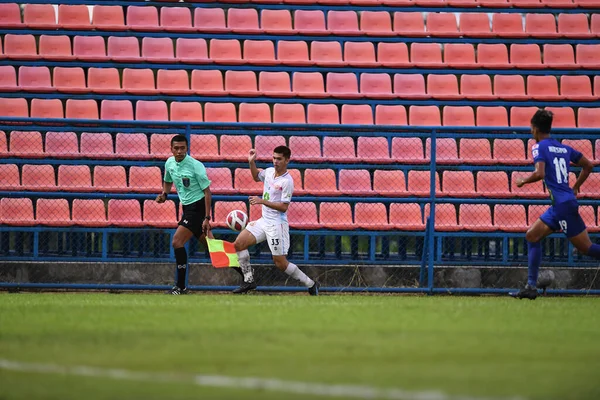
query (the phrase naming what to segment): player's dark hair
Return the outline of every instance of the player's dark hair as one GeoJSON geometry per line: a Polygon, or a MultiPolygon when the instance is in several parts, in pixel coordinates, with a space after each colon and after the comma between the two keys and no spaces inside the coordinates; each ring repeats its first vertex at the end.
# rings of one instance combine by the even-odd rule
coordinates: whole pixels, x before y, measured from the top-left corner
{"type": "Polygon", "coordinates": [[[188,145],[188,141],[185,135],[177,134],[179,135],[175,135],[171,140],[171,146],[173,146],[173,143],[176,142],[185,142],[187,147],[188,145]]]}
{"type": "Polygon", "coordinates": [[[553,113],[548,110],[539,109],[534,115],[531,120],[531,124],[537,128],[541,132],[546,134],[550,133],[552,127],[553,117],[553,113]]]}
{"type": "Polygon", "coordinates": [[[279,146],[275,148],[273,152],[278,154],[282,154],[284,158],[289,159],[290,159],[291,155],[291,149],[286,146],[279,146]]]}

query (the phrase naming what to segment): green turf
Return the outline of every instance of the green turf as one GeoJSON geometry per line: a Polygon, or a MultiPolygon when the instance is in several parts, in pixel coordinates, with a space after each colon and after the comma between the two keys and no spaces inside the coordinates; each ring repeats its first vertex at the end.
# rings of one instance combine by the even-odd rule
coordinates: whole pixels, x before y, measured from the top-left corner
{"type": "MultiPolygon", "coordinates": [[[[383,388],[392,387],[418,391],[437,390],[450,395],[492,396],[519,396],[529,399],[600,399],[600,298],[545,298],[534,301],[518,301],[500,297],[335,296],[253,295],[249,296],[211,295],[170,296],[155,294],[0,294],[0,359],[24,362],[51,363],[67,366],[81,365],[183,374],[215,374],[233,376],[250,376],[332,384],[360,384],[383,388]]],[[[0,370],[0,399],[177,399],[196,398],[235,399],[304,399],[308,396],[235,389],[206,388],[189,384],[145,383],[0,370]]]]}

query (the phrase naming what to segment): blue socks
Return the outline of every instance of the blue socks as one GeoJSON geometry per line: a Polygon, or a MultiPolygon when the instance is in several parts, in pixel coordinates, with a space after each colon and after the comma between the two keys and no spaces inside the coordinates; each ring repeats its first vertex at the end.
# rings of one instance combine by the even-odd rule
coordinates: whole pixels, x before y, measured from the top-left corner
{"type": "Polygon", "coordinates": [[[538,274],[541,263],[542,249],[540,242],[534,243],[528,242],[528,280],[527,284],[530,286],[535,287],[537,283],[538,274]]]}
{"type": "Polygon", "coordinates": [[[600,259],[600,245],[596,244],[592,244],[588,251],[587,255],[596,259],[600,259]]]}

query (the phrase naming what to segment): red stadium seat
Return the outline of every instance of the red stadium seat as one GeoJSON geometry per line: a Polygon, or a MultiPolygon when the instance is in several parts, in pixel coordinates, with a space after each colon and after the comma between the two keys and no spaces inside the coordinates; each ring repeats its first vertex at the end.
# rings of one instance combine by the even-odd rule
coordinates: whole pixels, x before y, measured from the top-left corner
{"type": "Polygon", "coordinates": [[[63,29],[84,30],[91,30],[92,26],[91,25],[90,12],[88,6],[82,4],[78,5],[72,5],[62,4],[58,6],[58,26],[63,29]]]}
{"type": "Polygon", "coordinates": [[[205,103],[205,122],[212,122],[229,123],[233,123],[237,122],[237,117],[236,112],[235,105],[231,103],[205,103]]]}
{"type": "Polygon", "coordinates": [[[369,171],[364,169],[355,170],[343,169],[339,171],[339,191],[343,194],[351,196],[373,196],[373,191],[371,185],[371,179],[369,171]]]}
{"type": "Polygon", "coordinates": [[[189,76],[187,70],[168,70],[160,69],[157,74],[157,90],[161,93],[169,95],[187,95],[192,94],[190,87],[189,76]]]}
{"type": "Polygon", "coordinates": [[[475,121],[474,112],[472,108],[468,106],[445,106],[443,110],[443,126],[475,126],[475,121]]]}
{"type": "Polygon", "coordinates": [[[496,35],[492,33],[491,34],[489,16],[485,13],[472,13],[461,13],[459,18],[459,30],[463,36],[470,37],[492,37],[496,35]]]}
{"type": "Polygon", "coordinates": [[[239,122],[248,123],[271,123],[271,113],[269,105],[265,103],[241,103],[239,106],[239,122]]]}
{"type": "Polygon", "coordinates": [[[201,105],[197,102],[171,102],[170,108],[171,114],[171,121],[186,122],[203,122],[203,114],[201,105]]]}
{"type": "Polygon", "coordinates": [[[192,134],[190,142],[190,154],[194,157],[200,160],[205,161],[215,161],[222,160],[223,156],[219,155],[217,140],[216,136],[211,134],[206,134],[202,135],[196,134],[192,134]]]}
{"type": "Polygon", "coordinates": [[[464,163],[471,164],[487,165],[495,163],[492,158],[490,143],[488,139],[473,139],[463,138],[460,142],[460,158],[464,163]]]}
{"type": "Polygon", "coordinates": [[[144,200],[143,218],[143,222],[147,225],[160,228],[175,228],[177,225],[176,206],[172,200],[168,200],[161,204],[158,203],[153,200],[144,200]]]}
{"type": "Polygon", "coordinates": [[[66,102],[65,113],[65,117],[69,119],[88,119],[95,120],[99,119],[98,106],[97,102],[94,100],[84,100],[68,99],[66,102]]]}
{"type": "Polygon", "coordinates": [[[378,63],[387,67],[409,67],[413,65],[409,60],[408,48],[406,44],[394,42],[395,43],[379,42],[377,48],[377,57],[378,63]]]}
{"type": "Polygon", "coordinates": [[[511,195],[509,188],[508,174],[503,171],[479,171],[477,174],[477,194],[486,197],[500,198],[505,197],[510,197],[511,195]]]}
{"type": "Polygon", "coordinates": [[[212,8],[196,7],[194,13],[194,26],[198,31],[203,32],[219,33],[229,31],[226,26],[224,9],[220,8],[212,8]]]}
{"type": "Polygon", "coordinates": [[[329,31],[337,35],[360,35],[361,33],[358,26],[358,20],[356,12],[352,11],[339,11],[333,10],[328,12],[327,17],[327,21],[328,31],[329,31]]]}
{"type": "Polygon", "coordinates": [[[145,121],[168,121],[168,113],[167,106],[166,102],[162,101],[154,101],[138,100],[136,104],[136,120],[145,121]]]}
{"type": "Polygon", "coordinates": [[[292,178],[294,183],[294,194],[297,195],[302,195],[306,194],[306,192],[303,187],[303,184],[302,177],[299,169],[288,169],[288,172],[292,178]]]}
{"type": "Polygon", "coordinates": [[[312,65],[315,63],[309,60],[308,44],[303,41],[290,41],[280,40],[277,44],[277,57],[278,61],[286,65],[294,65],[303,66],[312,65]]]}
{"type": "Polygon", "coordinates": [[[527,229],[527,223],[525,209],[524,205],[510,204],[498,204],[494,206],[494,226],[499,230],[507,232],[525,232],[527,229]]]}
{"type": "Polygon", "coordinates": [[[390,14],[386,11],[362,11],[360,15],[360,29],[363,34],[377,36],[391,36],[396,34],[392,30],[392,23],[390,14]]]}
{"type": "Polygon", "coordinates": [[[510,55],[511,65],[516,68],[535,69],[540,69],[544,68],[541,61],[541,55],[539,47],[537,44],[512,44],[510,47],[510,55]]]}
{"type": "Polygon", "coordinates": [[[444,47],[444,63],[453,68],[477,68],[474,46],[472,44],[464,43],[447,43],[444,47]]]}
{"type": "Polygon", "coordinates": [[[133,120],[133,108],[131,102],[128,100],[102,100],[101,105],[101,119],[106,120],[133,120]]]}
{"type": "Polygon", "coordinates": [[[319,138],[315,136],[291,136],[289,139],[289,146],[294,160],[304,162],[318,162],[322,160],[321,147],[319,138]]]}
{"type": "Polygon", "coordinates": [[[34,218],[32,200],[28,198],[2,198],[0,201],[0,219],[2,224],[18,226],[30,226],[35,225],[34,218]]]}
{"type": "Polygon", "coordinates": [[[314,35],[326,35],[330,33],[326,30],[325,19],[325,14],[320,10],[296,10],[294,13],[294,30],[301,34],[314,35]]]}
{"type": "Polygon", "coordinates": [[[249,150],[253,148],[250,137],[246,135],[221,135],[220,140],[220,154],[222,159],[234,161],[245,161],[247,162],[249,150]]]}
{"type": "Polygon", "coordinates": [[[442,61],[441,48],[440,44],[434,43],[413,43],[411,46],[411,61],[415,66],[425,68],[440,68],[444,65],[442,61]]]}
{"type": "Polygon", "coordinates": [[[23,21],[27,28],[36,29],[56,29],[56,17],[54,7],[50,4],[24,4],[23,21]]]}
{"type": "Polygon", "coordinates": [[[129,171],[129,189],[135,192],[152,193],[156,192],[162,185],[163,180],[160,169],[159,167],[146,167],[132,166],[129,171]]]}
{"type": "Polygon", "coordinates": [[[185,63],[201,64],[211,62],[208,56],[208,47],[205,39],[201,38],[178,38],[176,42],[176,55],[177,61],[185,63]]]}
{"type": "Polygon", "coordinates": [[[385,204],[381,203],[356,203],[355,208],[355,223],[360,228],[370,230],[389,230],[393,227],[389,224],[387,212],[385,204]]]}
{"type": "Polygon", "coordinates": [[[591,140],[585,139],[563,139],[562,144],[569,146],[575,149],[583,154],[590,161],[594,160],[592,144],[591,140]]]}
{"type": "Polygon", "coordinates": [[[262,30],[270,34],[293,34],[292,21],[291,14],[289,10],[273,10],[263,9],[261,12],[261,26],[262,30]]]}
{"type": "Polygon", "coordinates": [[[451,171],[445,170],[442,175],[443,185],[443,190],[441,194],[445,196],[456,197],[476,197],[474,179],[472,171],[451,171]]]}
{"type": "MultiPolygon", "coordinates": [[[[457,217],[456,206],[453,204],[444,203],[440,203],[435,205],[435,229],[441,231],[458,231],[463,228],[457,224],[457,217]]],[[[430,213],[429,208],[429,204],[425,204],[424,215],[426,221],[429,217],[430,213]]]]}
{"type": "Polygon", "coordinates": [[[479,44],[477,47],[477,63],[484,68],[506,69],[512,67],[509,63],[507,46],[504,44],[479,44]]]}
{"type": "Polygon", "coordinates": [[[82,157],[89,158],[112,158],[115,156],[114,151],[113,139],[109,133],[87,133],[83,132],[81,136],[81,144],[80,153],[82,157]]]}
{"type": "Polygon", "coordinates": [[[588,18],[586,14],[570,14],[562,13],[558,15],[558,32],[561,36],[569,38],[576,38],[580,39],[585,38],[589,38],[593,36],[589,28],[588,18]]]}
{"type": "Polygon", "coordinates": [[[263,71],[259,73],[259,92],[264,95],[269,96],[284,97],[288,97],[292,96],[290,78],[289,74],[286,72],[271,72],[263,71]]]}
{"type": "Polygon", "coordinates": [[[367,42],[344,42],[344,61],[345,63],[354,67],[373,67],[378,65],[375,55],[375,49],[373,43],[367,42]]]}
{"type": "Polygon", "coordinates": [[[404,106],[398,105],[377,105],[375,109],[375,123],[378,125],[407,125],[407,117],[406,110],[404,106]]]}
{"type": "Polygon", "coordinates": [[[499,98],[505,100],[510,100],[519,101],[528,100],[529,96],[525,92],[525,83],[522,75],[495,75],[494,80],[494,94],[499,98]]]}
{"type": "Polygon", "coordinates": [[[494,230],[492,223],[492,220],[490,206],[486,204],[461,204],[459,214],[459,226],[463,229],[470,231],[475,231],[479,232],[484,231],[490,231],[494,230]]]}
{"type": "Polygon", "coordinates": [[[510,126],[517,127],[530,127],[531,123],[530,124],[531,119],[537,110],[537,107],[529,106],[531,107],[511,107],[510,114],[510,126]]]}
{"type": "Polygon", "coordinates": [[[545,44],[543,49],[544,55],[544,65],[549,68],[566,69],[575,69],[579,68],[575,62],[575,58],[572,44],[545,44]]]}
{"type": "Polygon", "coordinates": [[[118,37],[112,36],[108,38],[107,56],[112,60],[119,62],[136,62],[140,61],[140,46],[137,37],[118,37]]]}
{"type": "Polygon", "coordinates": [[[317,229],[321,227],[321,225],[318,221],[317,216],[316,204],[312,202],[291,202],[287,212],[289,226],[295,229],[317,229]]]}
{"type": "Polygon", "coordinates": [[[125,68],[123,71],[123,88],[127,93],[143,95],[147,95],[156,94],[154,73],[152,69],[137,69],[125,68]]]}
{"type": "Polygon", "coordinates": [[[229,168],[207,168],[206,171],[207,175],[211,182],[210,188],[213,193],[218,194],[235,194],[239,191],[233,187],[233,182],[232,173],[229,168]]]}
{"type": "Polygon", "coordinates": [[[575,122],[575,114],[573,108],[569,107],[546,107],[546,109],[554,113],[554,117],[552,126],[555,128],[574,128],[577,126],[575,122]]]}
{"type": "MultiPolygon", "coordinates": [[[[580,107],[578,110],[578,128],[600,128],[600,111],[596,108],[588,108],[580,107]]],[[[597,160],[600,160],[600,154],[597,149],[597,160]]]]}
{"type": "Polygon", "coordinates": [[[172,39],[168,38],[162,38],[144,37],[142,40],[142,57],[146,62],[167,63],[172,63],[176,62],[174,54],[174,45],[172,39]]]}
{"type": "Polygon", "coordinates": [[[256,151],[258,160],[267,161],[273,161],[273,152],[276,147],[281,146],[286,146],[287,144],[285,139],[283,136],[261,135],[257,135],[255,138],[255,143],[254,147],[256,151]]]}
{"type": "Polygon", "coordinates": [[[74,132],[47,132],[45,139],[45,150],[46,156],[50,157],[73,158],[79,158],[79,146],[77,136],[74,132]]]}
{"type": "Polygon", "coordinates": [[[503,127],[508,126],[508,116],[506,108],[501,106],[477,106],[477,126],[499,126],[503,127]]]}
{"type": "Polygon", "coordinates": [[[160,24],[162,29],[173,32],[192,32],[196,30],[192,26],[191,10],[186,7],[162,7],[160,14],[160,24]]]}
{"type": "Polygon", "coordinates": [[[139,227],[143,226],[141,215],[141,209],[139,200],[132,199],[128,200],[122,200],[110,199],[108,202],[108,224],[121,227],[139,227]]]}
{"type": "Polygon", "coordinates": [[[367,105],[357,105],[343,104],[341,112],[341,123],[344,124],[367,125],[373,125],[373,115],[371,106],[367,105]]]}
{"type": "Polygon", "coordinates": [[[310,124],[336,124],[340,124],[339,111],[336,104],[309,104],[307,108],[307,122],[310,124]]]}
{"type": "Polygon", "coordinates": [[[93,7],[92,16],[92,24],[95,29],[111,31],[116,31],[125,30],[123,6],[107,6],[97,5],[93,7]]]}
{"type": "Polygon", "coordinates": [[[126,21],[127,29],[137,31],[160,31],[158,9],[153,6],[128,6],[127,9],[126,21]]]}
{"type": "Polygon", "coordinates": [[[58,190],[65,191],[88,192],[93,190],[90,167],[86,165],[60,165],[58,168],[58,190]]]}
{"type": "Polygon", "coordinates": [[[244,59],[252,64],[259,65],[274,65],[278,63],[275,58],[275,54],[274,45],[272,41],[264,40],[245,40],[243,50],[244,55],[244,59]]]}
{"type": "Polygon", "coordinates": [[[227,94],[224,89],[224,84],[222,72],[218,70],[193,70],[191,76],[191,90],[200,95],[219,96],[223,96],[227,94]]]}
{"type": "Polygon", "coordinates": [[[394,94],[401,98],[420,100],[430,98],[431,96],[425,92],[425,80],[422,74],[394,74],[394,94]]]}
{"type": "Polygon", "coordinates": [[[589,175],[587,180],[585,182],[581,187],[580,193],[583,197],[590,198],[600,198],[600,173],[594,172],[589,175]]]}
{"type": "Polygon", "coordinates": [[[54,118],[59,119],[64,118],[64,113],[62,101],[58,99],[32,99],[31,104],[31,118],[54,118]]]}
{"type": "Polygon", "coordinates": [[[4,131],[0,131],[0,157],[6,157],[9,155],[8,150],[8,145],[6,135],[4,131]]]}
{"type": "Polygon", "coordinates": [[[427,36],[427,32],[425,30],[425,24],[423,19],[423,15],[419,12],[394,12],[394,22],[393,29],[396,34],[403,36],[427,36]]]}
{"type": "Polygon", "coordinates": [[[37,158],[44,158],[41,133],[37,131],[13,131],[10,135],[10,152],[12,157],[37,158]]]}
{"type": "Polygon", "coordinates": [[[391,99],[396,97],[396,95],[392,94],[392,84],[390,74],[370,73],[362,73],[360,76],[360,89],[361,95],[371,98],[391,99]]]}
{"type": "Polygon", "coordinates": [[[458,88],[458,82],[456,76],[454,75],[429,74],[427,78],[427,91],[429,95],[435,99],[450,100],[456,100],[461,98],[458,88]]]}
{"type": "Polygon", "coordinates": [[[17,79],[15,67],[10,65],[0,66],[0,92],[12,92],[17,91],[17,79]]]}
{"type": "Polygon", "coordinates": [[[589,77],[584,75],[579,75],[575,76],[571,75],[563,75],[560,79],[560,85],[561,97],[569,100],[578,101],[593,101],[599,97],[592,94],[592,85],[589,77]]]}
{"type": "Polygon", "coordinates": [[[259,27],[258,18],[258,14],[256,9],[248,8],[241,9],[235,8],[230,8],[227,13],[228,27],[231,31],[238,33],[255,34],[263,32],[259,27]]]}
{"type": "Polygon", "coordinates": [[[125,159],[151,159],[149,152],[147,135],[142,133],[117,133],[115,151],[116,156],[125,159]]]}
{"type": "Polygon", "coordinates": [[[41,35],[39,41],[39,56],[44,59],[60,61],[68,61],[73,59],[73,56],[71,48],[71,42],[69,36],[63,35],[41,35]]]}
{"type": "Polygon", "coordinates": [[[283,123],[302,124],[306,123],[306,119],[304,107],[302,104],[275,104],[273,107],[273,123],[283,123]]]}
{"type": "Polygon", "coordinates": [[[210,58],[214,63],[233,64],[241,64],[245,61],[242,60],[241,46],[239,41],[235,39],[212,39],[210,42],[210,58]]]}
{"type": "Polygon", "coordinates": [[[520,14],[506,13],[494,13],[492,16],[492,32],[502,37],[515,38],[519,38],[526,37],[529,35],[523,31],[523,26],[522,17],[520,14]]]}
{"type": "Polygon", "coordinates": [[[317,196],[337,196],[341,194],[337,191],[336,178],[334,171],[330,169],[312,169],[306,168],[304,176],[304,188],[307,193],[317,196]]]}
{"type": "Polygon", "coordinates": [[[57,191],[55,171],[53,165],[37,165],[25,164],[22,168],[22,189],[30,191],[57,191]]]}
{"type": "Polygon", "coordinates": [[[36,45],[35,37],[32,34],[24,35],[6,34],[4,38],[4,53],[7,58],[11,59],[34,60],[39,58],[36,45]]]}
{"type": "Polygon", "coordinates": [[[89,91],[86,85],[84,70],[79,67],[54,67],[54,88],[60,92],[73,93],[84,93],[89,91]]]}
{"type": "MultiPolygon", "coordinates": [[[[430,182],[431,180],[430,175],[430,171],[423,171],[409,170],[407,182],[408,182],[407,189],[408,193],[412,196],[423,197],[430,196],[430,189],[431,191],[430,182]]],[[[435,173],[436,185],[436,191],[437,195],[441,194],[440,184],[439,173],[435,173]]]]}
{"type": "Polygon", "coordinates": [[[556,21],[555,16],[551,14],[529,14],[529,13],[525,15],[525,29],[528,34],[535,37],[548,38],[555,38],[559,36],[557,32],[556,21]]]}
{"type": "Polygon", "coordinates": [[[429,13],[427,16],[427,31],[431,36],[444,37],[456,37],[460,36],[458,31],[456,17],[454,13],[429,13]]]}
{"type": "Polygon", "coordinates": [[[21,14],[21,10],[19,4],[13,3],[2,3],[0,6],[0,26],[4,28],[18,28],[22,27],[21,14]]]}
{"type": "Polygon", "coordinates": [[[463,75],[461,79],[461,86],[460,90],[461,96],[471,100],[494,100],[498,97],[492,93],[492,85],[490,77],[487,75],[463,75]]]}
{"type": "Polygon", "coordinates": [[[54,91],[51,84],[50,69],[44,66],[39,67],[21,66],[19,69],[19,85],[21,90],[39,92],[50,92],[54,91]]]}
{"type": "Polygon", "coordinates": [[[412,163],[425,163],[427,162],[424,157],[423,143],[421,138],[409,137],[396,137],[392,139],[392,158],[395,162],[411,164],[412,163]]]}
{"type": "Polygon", "coordinates": [[[527,78],[527,92],[530,97],[536,100],[560,100],[561,98],[558,92],[558,83],[556,77],[552,76],[543,76],[529,75],[527,78]]]}
{"type": "Polygon", "coordinates": [[[247,168],[236,168],[235,170],[234,187],[236,191],[242,194],[253,195],[262,195],[264,183],[260,181],[256,182],[253,178],[249,169],[247,168]]]}
{"type": "Polygon", "coordinates": [[[501,139],[499,138],[494,140],[494,160],[501,164],[522,165],[529,164],[530,162],[527,158],[525,153],[524,142],[520,139],[501,139]]]}
{"type": "Polygon", "coordinates": [[[252,71],[234,71],[230,70],[225,72],[225,91],[235,96],[241,96],[252,97],[258,95],[257,84],[256,74],[252,71]]]}
{"type": "Polygon", "coordinates": [[[106,216],[106,211],[104,201],[100,199],[82,200],[84,199],[73,199],[73,209],[72,220],[75,225],[95,227],[103,227],[109,225],[106,216]]]}
{"type": "Polygon", "coordinates": [[[341,66],[345,65],[342,55],[342,49],[340,43],[333,41],[329,42],[321,41],[313,41],[311,44],[310,58],[313,63],[324,66],[341,66]]]}
{"type": "Polygon", "coordinates": [[[357,226],[353,223],[351,205],[345,202],[333,203],[322,202],[320,205],[320,222],[323,227],[327,229],[346,230],[355,229],[357,226]]]}
{"type": "Polygon", "coordinates": [[[19,169],[16,164],[0,164],[0,190],[5,191],[17,191],[21,190],[20,176],[19,169]]]}
{"type": "Polygon", "coordinates": [[[402,197],[412,195],[406,191],[406,180],[404,172],[400,170],[375,170],[373,181],[373,190],[378,195],[388,197],[402,197]]]}
{"type": "MultiPolygon", "coordinates": [[[[129,192],[127,181],[125,168],[121,166],[95,166],[94,171],[93,186],[96,191],[107,192],[129,192]]],[[[155,185],[155,188],[162,186],[160,185],[155,185]]]]}
{"type": "Polygon", "coordinates": [[[425,228],[425,224],[423,221],[423,216],[421,206],[416,203],[392,203],[390,206],[389,222],[392,228],[403,231],[423,231],[425,228]]]}
{"type": "Polygon", "coordinates": [[[579,212],[587,228],[588,232],[598,232],[600,229],[596,221],[596,215],[593,206],[579,206],[579,212]]]}
{"type": "Polygon", "coordinates": [[[327,75],[327,85],[326,90],[328,95],[338,98],[360,98],[361,96],[358,92],[358,84],[356,74],[352,73],[345,73],[329,72],[327,75]]]}
{"type": "Polygon", "coordinates": [[[410,125],[415,126],[441,126],[441,122],[440,113],[439,107],[435,106],[410,106],[409,111],[409,119],[410,125]]]}
{"type": "Polygon", "coordinates": [[[29,111],[28,107],[27,100],[23,98],[0,98],[0,116],[18,118],[29,118],[29,111]]]}
{"type": "Polygon", "coordinates": [[[94,62],[101,61],[108,61],[108,57],[106,51],[104,38],[101,36],[75,36],[73,40],[73,55],[77,60],[94,62]]]}
{"type": "Polygon", "coordinates": [[[353,137],[341,137],[325,136],[323,139],[323,157],[327,160],[334,162],[356,162],[356,155],[354,141],[353,137]]]}

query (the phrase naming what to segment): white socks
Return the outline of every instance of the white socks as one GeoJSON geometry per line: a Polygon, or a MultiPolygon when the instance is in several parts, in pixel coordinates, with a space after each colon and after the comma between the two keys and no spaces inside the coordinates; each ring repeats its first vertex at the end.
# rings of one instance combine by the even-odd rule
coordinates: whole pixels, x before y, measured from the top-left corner
{"type": "Polygon", "coordinates": [[[244,282],[248,283],[254,281],[253,272],[250,262],[250,258],[248,250],[244,250],[237,253],[238,259],[241,270],[242,270],[244,282]]]}
{"type": "Polygon", "coordinates": [[[311,287],[314,285],[314,281],[311,279],[298,268],[297,265],[294,264],[290,262],[289,263],[285,271],[286,274],[299,281],[302,283],[307,287],[311,287]]]}

